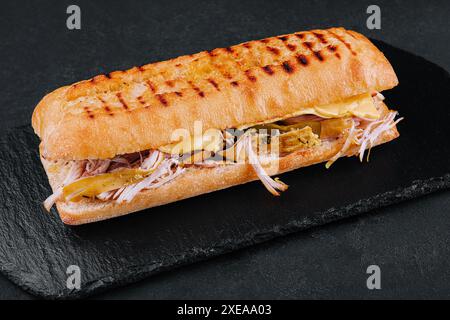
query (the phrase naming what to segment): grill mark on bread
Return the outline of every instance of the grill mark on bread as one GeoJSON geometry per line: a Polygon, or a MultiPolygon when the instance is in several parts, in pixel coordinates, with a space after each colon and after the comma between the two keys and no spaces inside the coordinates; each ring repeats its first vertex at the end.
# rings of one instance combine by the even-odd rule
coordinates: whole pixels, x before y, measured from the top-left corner
{"type": "Polygon", "coordinates": [[[303,42],[302,43],[303,47],[307,49],[310,53],[311,54],[315,55],[315,51],[313,49],[313,44],[311,42],[307,41],[303,42]]]}
{"type": "Polygon", "coordinates": [[[147,80],[146,83],[147,85],[153,93],[156,93],[156,89],[155,85],[150,81],[152,80],[147,80]]]}
{"type": "Polygon", "coordinates": [[[250,70],[246,70],[245,73],[246,77],[252,82],[256,82],[257,80],[257,78],[253,75],[252,75],[250,70]]]}
{"type": "Polygon", "coordinates": [[[208,81],[213,87],[214,85],[214,88],[218,91],[220,91],[220,89],[217,83],[214,79],[209,78],[208,81]]]}
{"type": "Polygon", "coordinates": [[[103,109],[107,112],[108,115],[113,116],[113,113],[111,109],[104,99],[100,97],[97,98],[101,101],[103,109]]]}
{"type": "Polygon", "coordinates": [[[270,75],[273,75],[274,73],[274,72],[271,66],[269,65],[265,65],[267,66],[262,67],[263,71],[270,75]]]}
{"type": "Polygon", "coordinates": [[[295,36],[299,38],[301,40],[305,39],[304,38],[304,34],[300,33],[295,33],[295,36]]]}
{"type": "Polygon", "coordinates": [[[119,100],[119,101],[124,109],[127,110],[129,110],[129,108],[124,99],[121,92],[118,92],[116,95],[119,100]]]}
{"type": "Polygon", "coordinates": [[[229,80],[233,78],[231,74],[229,72],[225,71],[224,72],[221,68],[217,69],[219,70],[219,73],[221,73],[223,77],[229,80]]]}
{"type": "Polygon", "coordinates": [[[230,84],[235,87],[239,86],[239,85],[238,81],[231,81],[230,84]]]}
{"type": "Polygon", "coordinates": [[[175,91],[175,94],[180,97],[182,97],[183,96],[182,92],[178,91],[175,91]]]}
{"type": "Polygon", "coordinates": [[[143,96],[138,96],[137,99],[140,104],[145,108],[149,108],[151,106],[147,104],[143,96]]]}
{"type": "Polygon", "coordinates": [[[280,54],[280,50],[277,48],[269,46],[264,47],[270,52],[275,55],[278,56],[280,54]]]}
{"type": "Polygon", "coordinates": [[[276,37],[280,40],[281,40],[288,50],[293,51],[295,51],[297,48],[297,46],[293,44],[291,44],[287,42],[289,38],[288,36],[279,36],[281,37],[276,37]]]}
{"type": "Polygon", "coordinates": [[[314,52],[313,48],[313,44],[311,42],[307,41],[303,42],[302,43],[302,44],[306,49],[312,53],[313,52],[314,52]]]}
{"type": "Polygon", "coordinates": [[[327,44],[327,42],[323,34],[315,32],[312,32],[313,35],[323,44],[327,44]]]}
{"type": "Polygon", "coordinates": [[[324,61],[324,57],[322,55],[320,50],[316,51],[314,51],[314,54],[317,59],[322,62],[324,61]]]}
{"type": "Polygon", "coordinates": [[[288,62],[290,61],[286,61],[282,63],[282,66],[285,72],[287,72],[289,74],[293,73],[295,70],[293,66],[288,62]]]}
{"type": "Polygon", "coordinates": [[[336,52],[337,50],[337,46],[333,45],[330,45],[326,47],[330,52],[336,52]]]}
{"type": "MultiPolygon", "coordinates": [[[[232,77],[230,73],[228,71],[224,70],[223,69],[222,65],[217,65],[213,58],[217,56],[216,51],[220,49],[215,49],[210,52],[209,53],[209,62],[213,69],[218,71],[225,79],[232,79],[232,77]]],[[[227,52],[226,49],[225,52],[227,52]]],[[[236,60],[235,62],[237,63],[236,60]]]]}
{"type": "MultiPolygon", "coordinates": [[[[236,59],[234,55],[233,56],[234,51],[235,50],[230,47],[226,48],[225,47],[225,51],[230,54],[231,54],[231,58],[232,62],[237,66],[238,73],[239,72],[242,70],[242,65],[236,59]]],[[[246,69],[245,74],[250,81],[254,82],[256,81],[256,77],[252,76],[247,73],[248,69],[247,71],[246,69]]],[[[231,74],[229,78],[230,79],[232,79],[231,74]]]]}
{"type": "Polygon", "coordinates": [[[137,99],[140,104],[145,106],[146,104],[144,99],[142,95],[140,96],[138,96],[137,99]]]}
{"type": "Polygon", "coordinates": [[[107,104],[105,100],[101,97],[99,97],[101,96],[97,97],[102,104],[102,105],[106,105],[107,104]]]}
{"type": "Polygon", "coordinates": [[[164,94],[158,94],[154,95],[156,96],[159,101],[160,101],[162,105],[166,107],[168,106],[168,102],[164,96],[164,94]]]}
{"type": "Polygon", "coordinates": [[[352,55],[356,55],[356,53],[352,48],[350,44],[344,40],[341,36],[330,30],[327,30],[327,32],[328,32],[338,40],[344,44],[351,53],[352,55]]]}
{"type": "Polygon", "coordinates": [[[296,56],[298,62],[303,65],[306,66],[310,63],[309,62],[306,56],[302,54],[300,54],[296,56]]]}
{"type": "Polygon", "coordinates": [[[169,87],[173,88],[175,85],[173,80],[166,80],[165,82],[169,87]]]}
{"type": "Polygon", "coordinates": [[[91,109],[90,111],[89,107],[85,106],[84,109],[86,113],[89,118],[94,119],[94,114],[93,116],[91,109]]]}
{"type": "Polygon", "coordinates": [[[319,61],[323,62],[325,60],[320,51],[321,50],[313,50],[313,46],[312,42],[306,41],[302,43],[304,47],[308,49],[319,61]]]}
{"type": "Polygon", "coordinates": [[[110,107],[107,105],[105,105],[104,108],[108,115],[113,116],[113,112],[112,114],[110,107]]]}
{"type": "Polygon", "coordinates": [[[290,44],[286,44],[286,47],[291,51],[296,51],[297,47],[296,45],[290,44]]]}
{"type": "Polygon", "coordinates": [[[192,88],[199,96],[203,98],[205,96],[204,92],[191,81],[188,81],[189,84],[192,88]]]}
{"type": "Polygon", "coordinates": [[[330,45],[326,47],[329,52],[334,53],[335,56],[339,59],[341,59],[341,57],[338,51],[338,47],[335,45],[330,45]]]}

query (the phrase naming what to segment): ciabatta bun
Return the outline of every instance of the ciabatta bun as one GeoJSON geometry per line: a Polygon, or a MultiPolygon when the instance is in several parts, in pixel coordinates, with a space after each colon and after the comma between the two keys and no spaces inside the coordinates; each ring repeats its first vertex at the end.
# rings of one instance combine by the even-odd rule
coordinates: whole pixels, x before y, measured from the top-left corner
{"type": "MultiPolygon", "coordinates": [[[[171,142],[171,134],[176,129],[183,128],[193,132],[193,121],[202,120],[203,130],[231,128],[281,117],[314,106],[328,104],[374,90],[381,91],[394,87],[398,81],[393,69],[382,53],[365,37],[358,33],[339,28],[316,30],[279,36],[200,53],[99,76],[57,89],[43,98],[34,111],[32,121],[34,130],[41,138],[41,154],[47,160],[71,160],[111,158],[116,155],[157,148],[171,142]]],[[[93,213],[76,220],[79,205],[58,204],[64,218],[70,222],[95,220],[103,217],[100,212],[115,215],[153,205],[173,201],[172,197],[184,198],[193,195],[175,192],[178,184],[165,187],[175,189],[156,191],[159,195],[167,192],[164,200],[157,198],[148,199],[144,195],[125,206],[99,205],[80,210],[93,213]]],[[[229,179],[225,186],[248,181],[250,173],[248,169],[233,169],[221,178],[229,179]]],[[[222,188],[202,180],[202,174],[194,171],[181,178],[195,180],[200,185],[198,193],[222,188]]],[[[305,165],[298,158],[289,169],[305,165]]],[[[326,157],[321,156],[313,159],[323,161],[326,157]]]]}

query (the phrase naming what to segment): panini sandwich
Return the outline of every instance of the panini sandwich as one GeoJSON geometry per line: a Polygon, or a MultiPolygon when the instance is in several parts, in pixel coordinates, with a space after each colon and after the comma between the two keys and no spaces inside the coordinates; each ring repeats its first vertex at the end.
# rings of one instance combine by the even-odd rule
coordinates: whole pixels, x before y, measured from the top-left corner
{"type": "Polygon", "coordinates": [[[110,218],[259,179],[272,195],[278,195],[289,187],[276,177],[277,174],[325,161],[327,169],[340,157],[357,155],[362,160],[370,148],[398,137],[396,113],[385,106],[381,92],[397,85],[398,81],[391,65],[382,53],[364,35],[341,28],[332,28],[283,35],[212,50],[98,76],[60,88],[46,95],[35,108],[32,119],[33,128],[41,140],[40,153],[53,193],[43,204],[49,210],[55,203],[63,223],[76,225],[110,218]]]}

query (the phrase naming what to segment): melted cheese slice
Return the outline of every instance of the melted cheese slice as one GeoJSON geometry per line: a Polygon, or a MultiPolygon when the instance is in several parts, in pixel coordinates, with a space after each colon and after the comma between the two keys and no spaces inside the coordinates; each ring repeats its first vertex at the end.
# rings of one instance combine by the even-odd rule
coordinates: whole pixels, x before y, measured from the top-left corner
{"type": "Polygon", "coordinates": [[[377,109],[370,93],[367,93],[351,97],[340,102],[324,105],[307,108],[300,111],[277,118],[266,121],[255,123],[247,124],[238,128],[239,129],[245,129],[257,125],[270,123],[286,119],[303,115],[315,115],[324,118],[341,118],[351,116],[368,119],[378,119],[381,114],[377,109]]]}
{"type": "Polygon", "coordinates": [[[181,141],[169,144],[158,148],[159,151],[171,154],[182,154],[189,153],[193,151],[202,150],[214,152],[221,150],[223,143],[223,137],[221,131],[216,129],[209,129],[201,135],[192,137],[191,138],[183,139],[181,141]]]}
{"type": "Polygon", "coordinates": [[[353,116],[361,118],[372,119],[377,119],[380,117],[380,113],[377,109],[374,103],[372,96],[368,93],[356,96],[346,100],[342,102],[330,104],[313,108],[308,112],[302,111],[302,115],[309,113],[314,114],[321,117],[328,118],[340,118],[349,116],[353,116]]]}

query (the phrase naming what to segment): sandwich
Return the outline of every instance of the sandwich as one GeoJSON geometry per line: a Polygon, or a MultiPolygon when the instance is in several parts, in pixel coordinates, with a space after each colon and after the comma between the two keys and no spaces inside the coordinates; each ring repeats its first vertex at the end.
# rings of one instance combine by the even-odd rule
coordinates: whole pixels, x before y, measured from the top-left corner
{"type": "Polygon", "coordinates": [[[361,161],[368,156],[371,148],[399,137],[397,112],[387,108],[381,92],[397,85],[398,79],[386,57],[364,35],[342,28],[293,33],[211,50],[98,76],[62,87],[46,95],[34,109],[31,126],[40,138],[40,157],[53,192],[43,203],[48,211],[55,204],[63,223],[77,225],[111,218],[260,179],[269,193],[278,196],[289,187],[277,177],[281,173],[323,162],[328,169],[339,157],[358,156],[361,161]]]}

